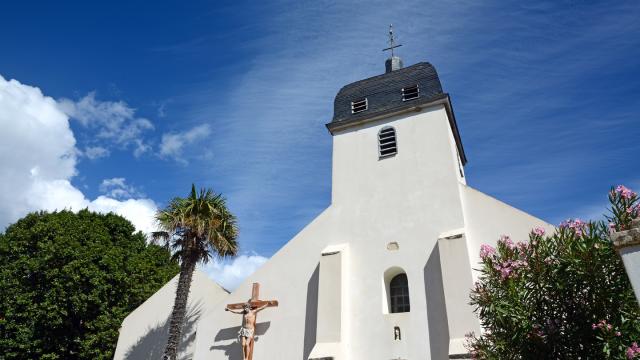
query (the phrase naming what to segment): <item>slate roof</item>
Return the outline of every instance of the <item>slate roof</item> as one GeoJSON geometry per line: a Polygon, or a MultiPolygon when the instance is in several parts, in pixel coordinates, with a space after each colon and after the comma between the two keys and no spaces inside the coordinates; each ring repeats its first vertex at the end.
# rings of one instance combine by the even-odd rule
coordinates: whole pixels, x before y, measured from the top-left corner
{"type": "Polygon", "coordinates": [[[327,126],[331,133],[335,129],[352,124],[364,122],[371,118],[379,118],[388,114],[393,114],[404,111],[419,110],[421,106],[437,102],[445,105],[463,165],[467,162],[448,94],[444,93],[435,68],[429,62],[421,62],[411,66],[349,84],[340,89],[334,100],[334,115],[332,121],[327,126]],[[414,100],[402,101],[402,88],[419,85],[419,97],[414,100]],[[351,108],[351,102],[367,99],[368,106],[367,110],[353,114],[351,108]]]}
{"type": "Polygon", "coordinates": [[[336,96],[334,103],[334,114],[332,123],[348,120],[363,119],[380,113],[407,107],[415,106],[417,102],[432,100],[443,93],[441,84],[435,69],[430,63],[422,62],[408,67],[352,83],[343,87],[336,96]],[[420,91],[420,97],[414,100],[402,101],[402,88],[419,85],[420,91]],[[351,113],[351,102],[360,100],[367,97],[369,109],[355,114],[351,113]]]}

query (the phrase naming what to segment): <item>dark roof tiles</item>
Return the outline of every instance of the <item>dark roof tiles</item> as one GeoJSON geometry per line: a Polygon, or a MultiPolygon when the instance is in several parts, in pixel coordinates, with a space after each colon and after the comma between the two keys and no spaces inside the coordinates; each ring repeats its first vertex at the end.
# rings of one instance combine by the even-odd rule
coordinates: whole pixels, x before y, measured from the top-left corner
{"type": "Polygon", "coordinates": [[[337,94],[334,103],[334,110],[333,123],[370,117],[377,114],[416,105],[414,100],[402,101],[402,88],[418,85],[420,90],[419,100],[427,100],[436,98],[443,94],[442,87],[435,69],[430,63],[422,62],[414,65],[346,85],[337,94]],[[353,114],[351,110],[351,102],[360,100],[366,97],[369,101],[367,110],[353,114]]]}

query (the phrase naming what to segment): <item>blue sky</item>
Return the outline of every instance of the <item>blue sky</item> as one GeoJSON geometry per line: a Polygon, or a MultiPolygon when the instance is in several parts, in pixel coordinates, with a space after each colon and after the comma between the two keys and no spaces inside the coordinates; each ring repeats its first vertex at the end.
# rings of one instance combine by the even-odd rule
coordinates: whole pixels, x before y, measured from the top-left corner
{"type": "MultiPolygon", "coordinates": [[[[119,1],[103,2],[26,2],[2,4],[3,20],[0,24],[0,76],[38,89],[69,117],[68,127],[75,140],[69,170],[51,175],[47,186],[64,180],[80,205],[119,210],[128,199],[149,201],[129,205],[162,206],[173,196],[186,194],[192,182],[223,192],[240,221],[243,263],[261,264],[330,203],[331,138],[324,126],[332,117],[333,97],[342,85],[384,72],[387,27],[392,22],[402,46],[398,52],[407,65],[427,60],[437,67],[445,91],[450,92],[468,160],[467,178],[469,185],[553,223],[572,217],[594,218],[604,211],[608,186],[620,183],[640,189],[639,159],[640,55],[640,2],[556,1],[524,2],[465,1],[339,2],[331,1],[215,2],[119,1]]],[[[21,209],[62,207],[66,198],[30,198],[21,209]]],[[[21,211],[0,211],[0,227],[14,220],[21,211]]],[[[8,146],[0,160],[7,170],[20,155],[9,154],[8,146]]],[[[0,178],[7,193],[14,178],[0,178]]],[[[230,263],[216,265],[233,273],[230,263]]],[[[14,129],[15,123],[8,120],[1,126],[14,129]]],[[[29,166],[31,180],[38,166],[29,166]]],[[[44,133],[47,142],[56,140],[44,133]]]]}

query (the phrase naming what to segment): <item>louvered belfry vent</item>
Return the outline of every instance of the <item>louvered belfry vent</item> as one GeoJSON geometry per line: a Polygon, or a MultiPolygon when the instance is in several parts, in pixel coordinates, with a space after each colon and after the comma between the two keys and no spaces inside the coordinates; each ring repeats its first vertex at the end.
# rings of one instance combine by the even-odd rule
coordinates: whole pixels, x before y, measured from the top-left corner
{"type": "Polygon", "coordinates": [[[351,107],[352,113],[358,113],[367,110],[368,106],[368,102],[366,98],[360,100],[351,102],[351,107]]]}
{"type": "Polygon", "coordinates": [[[416,85],[414,86],[406,87],[402,89],[402,100],[405,101],[411,100],[415,99],[419,97],[419,87],[420,86],[416,85]]]}
{"type": "Polygon", "coordinates": [[[382,158],[392,156],[397,154],[397,148],[396,133],[394,128],[390,127],[386,127],[381,129],[378,135],[379,141],[379,157],[382,158]]]}

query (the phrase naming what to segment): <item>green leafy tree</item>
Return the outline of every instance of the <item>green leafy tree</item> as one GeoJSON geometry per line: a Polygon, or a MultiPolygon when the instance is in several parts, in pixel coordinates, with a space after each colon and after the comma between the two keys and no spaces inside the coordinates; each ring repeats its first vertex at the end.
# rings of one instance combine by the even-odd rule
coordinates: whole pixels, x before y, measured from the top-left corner
{"type": "Polygon", "coordinates": [[[165,209],[159,211],[156,217],[160,225],[161,230],[153,234],[155,239],[171,247],[175,258],[180,261],[180,274],[169,326],[169,335],[164,353],[163,359],[175,360],[185,318],[187,302],[193,273],[197,264],[201,262],[206,263],[213,256],[223,257],[236,255],[238,250],[237,238],[238,232],[235,216],[228,210],[225,199],[222,195],[214,193],[211,189],[201,189],[199,194],[193,184],[190,194],[185,198],[177,197],[173,199],[165,209]]]}
{"type": "Polygon", "coordinates": [[[124,318],[175,275],[178,271],[177,263],[171,260],[170,253],[160,246],[148,244],[144,235],[136,231],[130,222],[118,215],[93,213],[86,209],[76,213],[68,211],[31,213],[7,228],[4,234],[0,234],[0,359],[112,359],[118,336],[118,331],[124,318]]]}
{"type": "Polygon", "coordinates": [[[469,333],[467,347],[475,359],[632,359],[640,356],[637,342],[640,338],[640,311],[622,262],[610,240],[610,231],[628,229],[633,218],[637,217],[640,211],[637,195],[622,185],[608,193],[611,204],[609,224],[599,221],[586,223],[578,219],[565,221],[548,237],[541,227],[533,230],[528,241],[516,244],[508,236],[503,236],[495,249],[488,245],[482,245],[480,255],[482,260],[479,279],[471,293],[471,304],[475,306],[485,333],[478,337],[469,333]]]}

